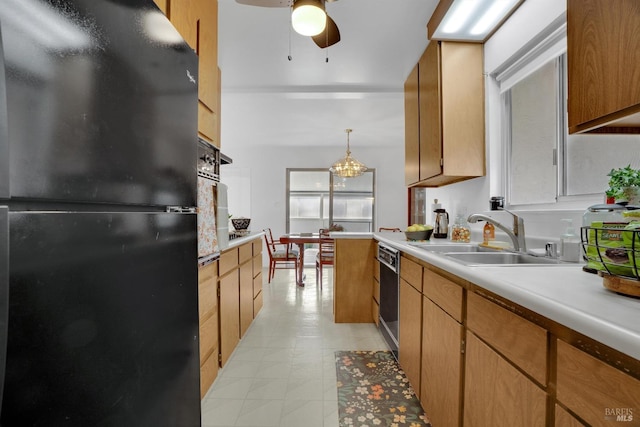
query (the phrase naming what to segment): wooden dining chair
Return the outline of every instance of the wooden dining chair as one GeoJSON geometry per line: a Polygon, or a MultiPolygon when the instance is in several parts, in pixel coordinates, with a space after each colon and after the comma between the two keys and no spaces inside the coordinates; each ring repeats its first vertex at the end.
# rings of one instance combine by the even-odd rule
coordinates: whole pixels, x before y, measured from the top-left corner
{"type": "Polygon", "coordinates": [[[271,229],[269,228],[263,230],[269,258],[268,284],[274,277],[276,269],[280,269],[293,268],[296,273],[297,271],[299,260],[299,250],[293,249],[291,245],[283,243],[274,240],[271,229]]]}
{"type": "Polygon", "coordinates": [[[334,243],[334,239],[329,237],[329,229],[319,229],[319,250],[316,259],[316,281],[322,290],[322,278],[323,266],[328,265],[334,266],[334,251],[335,247],[334,243]]]}

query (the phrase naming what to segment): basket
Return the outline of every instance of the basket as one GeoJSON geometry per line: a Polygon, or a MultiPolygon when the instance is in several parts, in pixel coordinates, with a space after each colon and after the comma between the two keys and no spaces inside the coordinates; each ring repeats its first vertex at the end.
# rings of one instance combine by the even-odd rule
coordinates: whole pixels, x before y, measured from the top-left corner
{"type": "Polygon", "coordinates": [[[581,239],[584,258],[586,262],[585,270],[598,273],[603,279],[603,284],[606,288],[619,293],[639,297],[640,293],[640,224],[612,223],[606,223],[602,226],[585,226],[581,228],[581,239]]]}
{"type": "Polygon", "coordinates": [[[248,229],[251,219],[249,218],[232,218],[231,221],[233,226],[235,230],[239,231],[248,229]]]}

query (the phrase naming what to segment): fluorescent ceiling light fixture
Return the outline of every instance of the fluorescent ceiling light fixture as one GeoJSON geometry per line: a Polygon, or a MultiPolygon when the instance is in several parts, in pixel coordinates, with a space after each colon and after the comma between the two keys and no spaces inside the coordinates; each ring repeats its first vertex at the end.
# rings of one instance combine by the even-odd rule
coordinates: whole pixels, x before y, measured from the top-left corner
{"type": "Polygon", "coordinates": [[[471,29],[471,34],[476,35],[483,34],[487,34],[490,29],[491,29],[500,22],[513,5],[514,1],[512,0],[498,0],[490,7],[471,29]]]}
{"type": "Polygon", "coordinates": [[[291,17],[294,30],[298,33],[305,36],[314,36],[320,34],[326,28],[327,18],[324,5],[324,0],[294,0],[293,9],[291,17]]]}
{"type": "Polygon", "coordinates": [[[452,7],[445,21],[443,21],[443,26],[442,31],[447,34],[456,33],[462,29],[473,15],[478,6],[480,6],[480,2],[476,0],[458,0],[452,7]]]}
{"type": "MultiPolygon", "coordinates": [[[[453,0],[449,5],[448,9],[440,22],[432,23],[430,20],[429,27],[437,25],[430,38],[436,40],[448,40],[471,41],[483,42],[508,15],[523,1],[521,0],[453,0]]],[[[439,16],[435,12],[434,17],[439,16]]]]}

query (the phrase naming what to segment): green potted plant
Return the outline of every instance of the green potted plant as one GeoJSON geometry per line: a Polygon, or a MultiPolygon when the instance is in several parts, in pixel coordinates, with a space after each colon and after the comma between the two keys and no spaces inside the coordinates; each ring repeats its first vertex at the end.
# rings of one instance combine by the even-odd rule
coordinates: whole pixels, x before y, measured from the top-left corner
{"type": "Polygon", "coordinates": [[[609,188],[605,191],[607,198],[613,197],[615,201],[626,201],[630,204],[636,204],[640,203],[639,199],[640,183],[640,170],[632,168],[631,165],[625,167],[611,170],[607,175],[609,178],[609,188]]]}

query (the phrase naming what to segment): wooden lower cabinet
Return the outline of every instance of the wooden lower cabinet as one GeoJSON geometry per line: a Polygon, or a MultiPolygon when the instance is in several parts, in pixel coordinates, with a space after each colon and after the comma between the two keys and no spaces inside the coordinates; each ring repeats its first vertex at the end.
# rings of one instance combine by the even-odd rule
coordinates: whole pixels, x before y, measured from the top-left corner
{"type": "Polygon", "coordinates": [[[462,356],[461,347],[464,334],[462,325],[425,296],[422,300],[422,338],[420,396],[421,403],[433,426],[444,427],[458,427],[460,422],[462,379],[462,356]]]}
{"type": "MultiPolygon", "coordinates": [[[[640,426],[640,361],[629,357],[485,289],[407,254],[402,254],[401,263],[399,329],[399,361],[434,427],[610,427],[615,425],[640,426]]],[[[374,274],[372,302],[376,303],[376,279],[374,274]]]]}
{"type": "Polygon", "coordinates": [[[375,255],[375,241],[371,239],[359,239],[339,238],[335,240],[334,277],[334,322],[339,323],[372,323],[371,284],[371,278],[373,274],[373,262],[375,255]]]}
{"type": "Polygon", "coordinates": [[[253,285],[253,276],[252,261],[250,260],[241,265],[239,269],[239,301],[240,307],[240,337],[243,337],[253,320],[253,304],[254,300],[253,285]]]}
{"type": "Polygon", "coordinates": [[[263,286],[262,263],[262,243],[261,239],[257,239],[252,242],[252,250],[253,256],[252,263],[253,285],[253,318],[255,318],[262,307],[263,301],[263,297],[262,290],[263,286]]]}
{"type": "Polygon", "coordinates": [[[640,425],[640,381],[614,368],[561,340],[557,340],[557,400],[590,425],[595,426],[604,426],[621,425],[636,426],[640,425]]]}
{"type": "Polygon", "coordinates": [[[417,396],[420,396],[421,362],[422,317],[422,300],[420,292],[403,279],[400,279],[399,304],[399,362],[417,396]]]}
{"type": "Polygon", "coordinates": [[[584,427],[586,426],[577,419],[566,410],[560,406],[556,404],[555,409],[555,422],[554,427],[584,427]]]}
{"type": "Polygon", "coordinates": [[[219,363],[218,360],[219,349],[218,330],[218,321],[219,317],[218,308],[217,288],[218,282],[218,263],[214,262],[199,268],[198,274],[199,316],[200,355],[201,389],[201,396],[203,398],[217,376],[219,363]]]}
{"type": "Polygon", "coordinates": [[[463,426],[468,427],[523,427],[546,426],[546,404],[547,396],[545,392],[471,332],[467,331],[466,336],[466,357],[465,366],[463,426]]]}
{"type": "Polygon", "coordinates": [[[530,375],[541,384],[546,385],[547,365],[547,331],[543,328],[474,293],[469,293],[467,305],[467,327],[530,375]]]}
{"type": "Polygon", "coordinates": [[[236,268],[226,275],[220,278],[220,305],[219,309],[220,315],[220,360],[221,366],[225,365],[229,357],[235,348],[239,341],[240,337],[239,333],[240,329],[240,306],[239,271],[236,268]]]}

